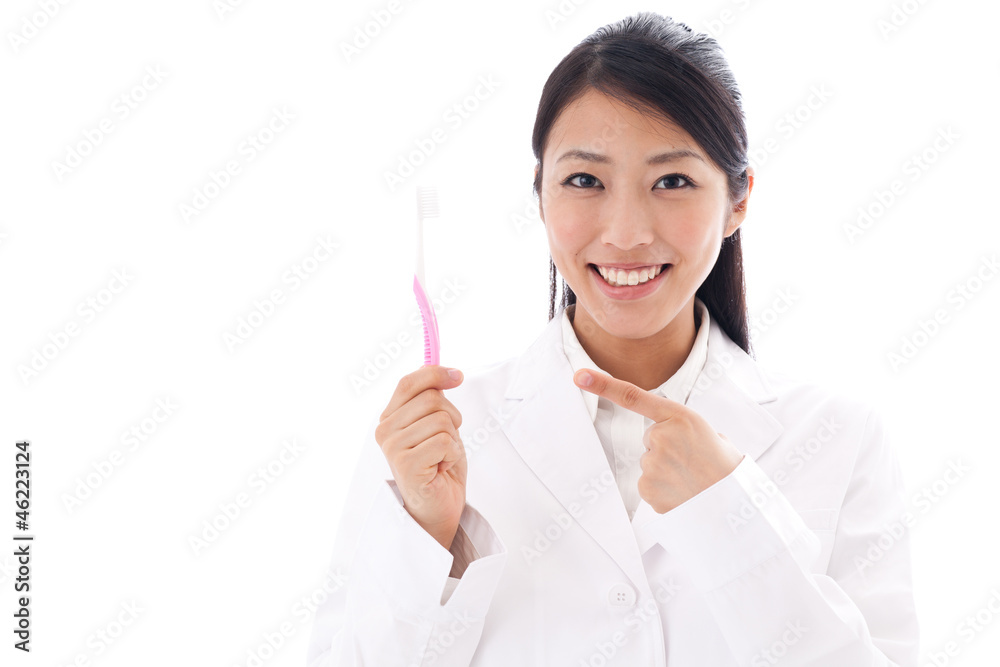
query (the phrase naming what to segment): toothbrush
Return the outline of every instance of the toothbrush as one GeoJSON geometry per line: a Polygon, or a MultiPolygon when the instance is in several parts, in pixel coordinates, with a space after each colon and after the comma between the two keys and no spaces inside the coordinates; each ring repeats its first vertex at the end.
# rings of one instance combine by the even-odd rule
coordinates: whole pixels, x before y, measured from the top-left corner
{"type": "Polygon", "coordinates": [[[427,296],[425,288],[423,246],[423,222],[425,218],[439,217],[438,201],[436,187],[417,187],[417,194],[417,256],[413,287],[423,320],[424,334],[424,365],[439,365],[440,343],[437,322],[434,308],[427,296]]]}

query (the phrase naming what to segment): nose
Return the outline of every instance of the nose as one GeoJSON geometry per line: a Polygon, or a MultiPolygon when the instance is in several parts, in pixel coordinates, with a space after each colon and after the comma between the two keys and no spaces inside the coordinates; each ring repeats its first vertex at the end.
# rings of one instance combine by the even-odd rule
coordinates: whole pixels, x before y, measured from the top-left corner
{"type": "Polygon", "coordinates": [[[603,204],[600,217],[602,243],[614,246],[623,250],[629,250],[633,248],[652,244],[654,236],[654,219],[653,212],[640,193],[636,193],[620,188],[618,192],[608,193],[603,204]]]}

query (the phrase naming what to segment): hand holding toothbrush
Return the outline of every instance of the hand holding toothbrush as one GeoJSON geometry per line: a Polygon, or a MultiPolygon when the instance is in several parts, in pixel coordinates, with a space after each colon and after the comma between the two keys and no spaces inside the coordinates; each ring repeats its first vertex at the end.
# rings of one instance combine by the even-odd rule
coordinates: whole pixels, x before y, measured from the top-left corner
{"type": "Polygon", "coordinates": [[[462,418],[458,410],[443,394],[442,390],[457,387],[462,381],[462,372],[437,365],[426,365],[401,379],[375,430],[375,437],[385,456],[409,514],[446,549],[450,549],[465,505],[468,466],[465,449],[458,433],[462,418]],[[448,374],[454,370],[455,379],[448,374]]]}
{"type": "Polygon", "coordinates": [[[387,460],[407,510],[414,519],[446,549],[450,549],[464,508],[468,465],[465,450],[457,431],[461,424],[461,414],[441,391],[461,384],[462,372],[439,366],[439,339],[435,312],[426,294],[423,270],[423,218],[438,216],[436,190],[418,187],[417,263],[413,287],[423,317],[425,336],[425,366],[401,379],[375,431],[375,436],[387,460]]]}

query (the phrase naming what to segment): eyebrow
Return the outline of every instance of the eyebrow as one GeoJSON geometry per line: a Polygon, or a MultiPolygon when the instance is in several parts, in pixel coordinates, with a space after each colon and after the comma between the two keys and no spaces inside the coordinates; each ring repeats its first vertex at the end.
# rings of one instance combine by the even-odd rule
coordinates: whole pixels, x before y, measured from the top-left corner
{"type": "MultiPolygon", "coordinates": [[[[647,165],[657,165],[676,160],[687,158],[694,158],[705,162],[704,158],[696,152],[688,149],[680,149],[661,153],[651,156],[647,161],[647,165]]],[[[587,161],[608,164],[615,164],[608,156],[598,153],[577,149],[571,149],[559,157],[556,161],[558,163],[565,159],[575,158],[587,161]]]]}

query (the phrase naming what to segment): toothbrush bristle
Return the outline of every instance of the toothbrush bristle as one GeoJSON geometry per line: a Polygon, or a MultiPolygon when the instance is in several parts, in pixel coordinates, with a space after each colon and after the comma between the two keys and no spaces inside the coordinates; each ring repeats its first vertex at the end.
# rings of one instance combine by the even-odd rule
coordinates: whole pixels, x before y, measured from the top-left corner
{"type": "Polygon", "coordinates": [[[439,207],[437,191],[435,187],[430,186],[426,187],[417,187],[418,213],[420,219],[424,219],[434,217],[439,217],[439,207]]]}

